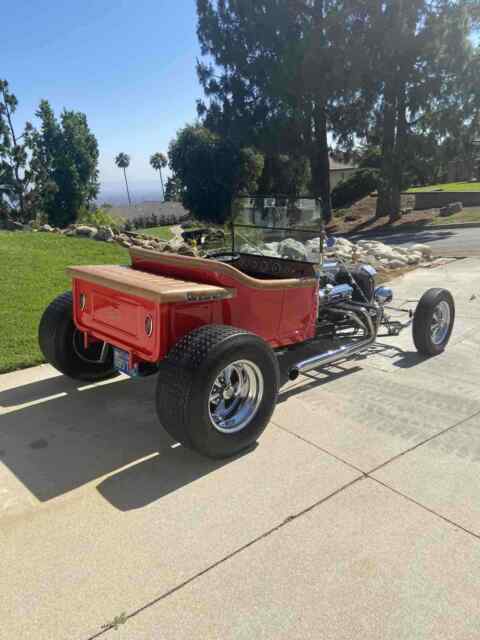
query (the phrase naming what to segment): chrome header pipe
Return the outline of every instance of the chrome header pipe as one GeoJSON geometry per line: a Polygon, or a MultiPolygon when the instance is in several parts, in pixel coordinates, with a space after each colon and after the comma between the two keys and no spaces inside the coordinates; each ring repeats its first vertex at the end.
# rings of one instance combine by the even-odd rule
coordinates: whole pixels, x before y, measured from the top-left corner
{"type": "Polygon", "coordinates": [[[365,308],[346,305],[339,305],[335,308],[340,311],[353,312],[363,316],[363,322],[359,317],[359,321],[367,327],[367,337],[362,339],[350,342],[339,347],[319,354],[299,362],[290,369],[289,374],[289,380],[295,380],[301,373],[305,373],[321,366],[325,366],[344,359],[361,351],[368,347],[375,341],[378,329],[378,323],[374,323],[369,313],[365,308]]]}

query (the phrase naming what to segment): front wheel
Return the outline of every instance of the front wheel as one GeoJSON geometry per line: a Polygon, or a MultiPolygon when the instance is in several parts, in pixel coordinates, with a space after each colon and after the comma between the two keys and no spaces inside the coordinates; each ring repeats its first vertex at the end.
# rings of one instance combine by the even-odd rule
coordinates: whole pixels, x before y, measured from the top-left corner
{"type": "Polygon", "coordinates": [[[432,288],[425,292],[421,298],[414,315],[413,326],[413,337],[415,345],[419,353],[428,356],[435,356],[443,352],[450,338],[453,329],[455,316],[455,307],[453,298],[451,294],[448,290],[439,288],[432,288]]]}
{"type": "Polygon", "coordinates": [[[181,339],[160,365],[157,390],[157,411],[161,424],[172,437],[186,446],[212,458],[224,458],[232,456],[255,442],[268,424],[276,404],[279,385],[279,372],[276,357],[269,345],[259,337],[242,330],[226,326],[209,325],[196,330],[181,339]]]}

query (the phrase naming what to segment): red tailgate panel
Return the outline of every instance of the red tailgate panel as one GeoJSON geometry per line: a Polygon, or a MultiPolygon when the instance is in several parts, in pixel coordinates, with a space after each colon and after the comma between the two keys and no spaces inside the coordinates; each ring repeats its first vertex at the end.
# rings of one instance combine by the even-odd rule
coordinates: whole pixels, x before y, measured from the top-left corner
{"type": "Polygon", "coordinates": [[[124,349],[147,361],[156,362],[164,355],[161,351],[162,335],[167,329],[159,304],[146,299],[112,290],[93,283],[78,279],[74,279],[74,316],[77,327],[92,337],[107,341],[114,346],[124,349]],[[153,330],[150,337],[147,333],[147,320],[150,316],[153,322],[153,330]],[[83,294],[85,298],[85,306],[83,311],[80,307],[80,298],[83,294]]]}

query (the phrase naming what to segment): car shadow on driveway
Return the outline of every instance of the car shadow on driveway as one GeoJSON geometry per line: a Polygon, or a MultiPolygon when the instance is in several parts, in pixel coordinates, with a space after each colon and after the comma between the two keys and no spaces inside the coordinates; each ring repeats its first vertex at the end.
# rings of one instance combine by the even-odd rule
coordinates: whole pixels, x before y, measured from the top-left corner
{"type": "MultiPolygon", "coordinates": [[[[62,376],[57,376],[0,392],[0,407],[7,411],[0,418],[0,460],[37,499],[44,502],[65,494],[90,482],[100,481],[97,488],[101,495],[119,510],[140,508],[232,462],[235,458],[222,461],[209,460],[179,445],[160,426],[155,409],[155,378],[132,380],[121,379],[94,386],[83,386],[62,376]]],[[[369,357],[367,353],[341,363],[309,373],[282,388],[278,401],[283,402],[298,394],[353,374],[363,368],[359,363],[369,357]]],[[[414,366],[423,360],[415,353],[405,352],[390,345],[376,344],[373,350],[394,350],[396,367],[414,366]]],[[[283,383],[292,361],[309,354],[301,349],[281,360],[283,383]]]]}
{"type": "Polygon", "coordinates": [[[121,380],[93,387],[78,388],[78,383],[60,376],[0,392],[0,406],[10,412],[0,415],[0,460],[33,495],[42,502],[59,496],[116,471],[115,475],[102,481],[99,487],[100,493],[116,507],[123,510],[137,508],[160,498],[198,479],[231,461],[211,461],[176,444],[160,425],[155,410],[155,379],[121,380]],[[20,406],[29,402],[38,403],[30,406],[20,406]]]}

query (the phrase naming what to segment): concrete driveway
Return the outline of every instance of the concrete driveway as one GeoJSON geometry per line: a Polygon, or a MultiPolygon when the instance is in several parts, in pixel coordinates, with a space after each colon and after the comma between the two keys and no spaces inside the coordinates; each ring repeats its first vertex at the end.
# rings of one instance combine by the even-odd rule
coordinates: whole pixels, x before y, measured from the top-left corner
{"type": "Polygon", "coordinates": [[[159,428],[154,412],[154,380],[112,382],[80,387],[45,366],[0,376],[0,610],[1,638],[29,640],[116,638],[122,640],[249,639],[468,639],[480,637],[480,303],[480,260],[468,259],[411,273],[396,282],[397,302],[418,297],[425,288],[438,285],[450,288],[457,300],[457,325],[446,354],[424,361],[415,354],[409,334],[380,340],[367,359],[362,357],[302,378],[284,388],[272,422],[255,449],[229,462],[211,463],[175,443],[159,428]]]}

